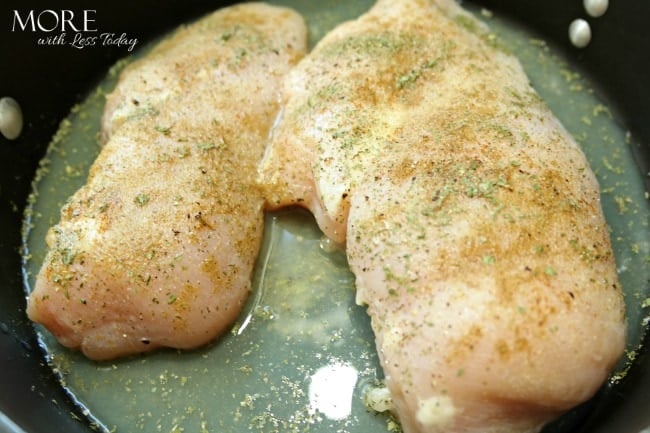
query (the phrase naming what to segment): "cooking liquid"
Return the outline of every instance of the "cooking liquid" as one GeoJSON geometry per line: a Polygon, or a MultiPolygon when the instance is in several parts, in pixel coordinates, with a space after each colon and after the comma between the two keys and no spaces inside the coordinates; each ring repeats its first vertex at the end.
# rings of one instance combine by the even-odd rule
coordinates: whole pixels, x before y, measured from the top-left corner
{"type": "MultiPolygon", "coordinates": [[[[60,346],[48,332],[37,326],[41,343],[47,354],[47,359],[63,385],[98,429],[119,432],[306,432],[364,432],[399,431],[399,426],[389,415],[375,413],[363,404],[363,393],[379,384],[382,375],[375,350],[374,339],[365,309],[354,304],[354,278],[348,269],[344,253],[328,244],[308,213],[294,209],[267,215],[264,245],[260,254],[249,301],[230,333],[201,349],[190,351],[162,350],[154,353],[108,362],[93,362],[60,346]]],[[[494,34],[521,59],[532,83],[583,148],[599,180],[605,214],[612,231],[612,240],[626,299],[629,326],[628,351],[607,387],[614,387],[633,358],[649,319],[650,241],[648,196],[630,150],[629,137],[586,79],[530,32],[487,11],[471,8],[489,23],[494,34]]],[[[45,232],[59,220],[59,210],[66,199],[85,182],[89,166],[99,151],[97,136],[105,95],[114,85],[121,67],[118,63],[91,94],[71,112],[55,136],[35,180],[24,228],[25,251],[24,270],[29,291],[45,254],[45,232]]],[[[352,2],[325,0],[318,2],[288,0],[272,2],[293,7],[307,18],[312,44],[340,21],[358,16],[371,6],[371,0],[352,2]]],[[[545,429],[545,433],[571,431],[580,414],[578,409],[545,429]]]]}

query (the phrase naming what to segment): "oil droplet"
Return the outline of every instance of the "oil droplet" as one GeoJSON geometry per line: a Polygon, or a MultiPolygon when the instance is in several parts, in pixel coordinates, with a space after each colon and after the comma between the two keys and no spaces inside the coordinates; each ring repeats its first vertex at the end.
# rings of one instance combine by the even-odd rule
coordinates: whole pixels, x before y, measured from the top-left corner
{"type": "Polygon", "coordinates": [[[320,240],[320,246],[321,250],[327,253],[332,253],[337,251],[341,249],[341,245],[337,243],[328,237],[323,235],[320,240]]]}

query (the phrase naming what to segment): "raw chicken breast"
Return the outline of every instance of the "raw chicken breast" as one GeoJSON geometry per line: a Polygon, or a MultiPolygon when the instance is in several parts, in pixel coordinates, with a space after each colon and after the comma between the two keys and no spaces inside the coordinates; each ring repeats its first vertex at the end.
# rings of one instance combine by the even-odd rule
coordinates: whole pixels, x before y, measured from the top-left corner
{"type": "Polygon", "coordinates": [[[608,232],[600,206],[598,185],[582,152],[530,86],[518,62],[498,46],[484,26],[450,0],[380,0],[365,16],[332,30],[286,78],[284,112],[260,169],[271,207],[297,203],[310,208],[326,235],[345,243],[349,261],[356,278],[358,302],[368,306],[378,350],[395,411],[406,433],[496,433],[535,432],[556,416],[591,397],[602,384],[624,350],[626,333],[624,306],[608,232]]]}
{"type": "Polygon", "coordinates": [[[263,199],[255,183],[258,164],[263,155],[270,128],[277,114],[281,79],[306,51],[306,29],[302,18],[291,10],[253,3],[220,10],[174,33],[146,56],[125,69],[114,92],[108,98],[104,119],[106,143],[91,169],[87,184],[71,197],[62,210],[60,222],[48,232],[47,243],[50,248],[27,304],[29,318],[44,325],[66,346],[80,349],[91,359],[104,359],[146,351],[157,347],[194,348],[216,338],[233,322],[249,293],[252,270],[260,245],[263,226],[263,199]]]}

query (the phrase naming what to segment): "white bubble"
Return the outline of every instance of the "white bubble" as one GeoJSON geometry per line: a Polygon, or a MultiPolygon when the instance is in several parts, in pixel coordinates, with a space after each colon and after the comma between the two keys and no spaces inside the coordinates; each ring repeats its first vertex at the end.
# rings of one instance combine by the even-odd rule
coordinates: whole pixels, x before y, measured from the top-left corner
{"type": "Polygon", "coordinates": [[[23,118],[21,109],[17,101],[10,97],[0,98],[0,133],[8,139],[12,140],[17,138],[21,133],[23,125],[23,118]]]}
{"type": "Polygon", "coordinates": [[[583,19],[576,19],[572,21],[569,27],[569,36],[571,43],[575,46],[579,48],[583,48],[587,46],[591,40],[591,29],[589,23],[583,19]]]}
{"type": "Polygon", "coordinates": [[[606,12],[608,8],[609,2],[608,0],[584,0],[583,2],[585,10],[590,16],[594,17],[598,17],[602,16],[606,12]]]}

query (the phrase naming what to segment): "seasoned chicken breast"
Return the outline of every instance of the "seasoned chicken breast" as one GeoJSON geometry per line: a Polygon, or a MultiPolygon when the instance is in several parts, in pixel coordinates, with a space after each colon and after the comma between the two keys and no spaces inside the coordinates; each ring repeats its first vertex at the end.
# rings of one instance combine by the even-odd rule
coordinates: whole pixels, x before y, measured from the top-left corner
{"type": "Polygon", "coordinates": [[[607,228],[600,206],[598,184],[581,150],[533,90],[517,60],[491,38],[484,26],[450,0],[380,0],[367,14],[330,32],[286,78],[284,111],[260,170],[260,182],[266,187],[269,207],[297,204],[311,208],[325,234],[345,244],[350,266],[356,277],[358,303],[367,304],[384,373],[396,413],[407,433],[491,433],[538,432],[547,421],[591,397],[604,381],[624,349],[626,333],[624,306],[607,228]]]}
{"type": "Polygon", "coordinates": [[[194,348],[215,338],[233,322],[248,295],[252,271],[260,245],[263,226],[263,198],[255,183],[257,165],[262,158],[268,133],[278,111],[279,85],[284,75],[306,51],[306,29],[302,18],[291,10],[254,3],[223,9],[179,30],[124,70],[115,90],[108,98],[104,121],[105,145],[92,167],[86,185],[76,192],[62,209],[60,222],[50,230],[47,239],[49,250],[28,301],[28,316],[51,331],[64,346],[81,349],[90,359],[105,359],[150,350],[157,347],[194,348]]]}

